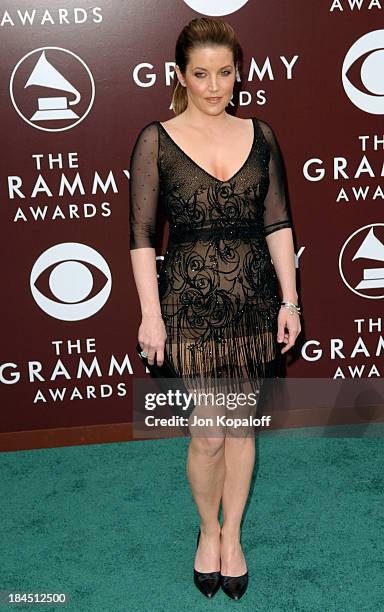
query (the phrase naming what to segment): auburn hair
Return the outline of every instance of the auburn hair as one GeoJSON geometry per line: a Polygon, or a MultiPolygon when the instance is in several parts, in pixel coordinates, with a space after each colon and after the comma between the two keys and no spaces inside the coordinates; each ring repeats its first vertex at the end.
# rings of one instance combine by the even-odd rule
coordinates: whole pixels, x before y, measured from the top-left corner
{"type": "MultiPolygon", "coordinates": [[[[239,66],[241,59],[241,49],[234,30],[230,24],[221,20],[215,19],[208,17],[199,17],[191,20],[183,29],[179,35],[176,43],[175,54],[175,60],[181,72],[184,76],[188,62],[191,50],[208,45],[219,45],[228,47],[233,52],[233,59],[236,70],[240,70],[239,66]]],[[[186,109],[188,102],[186,87],[182,86],[175,72],[172,99],[172,109],[177,116],[186,109]]]]}

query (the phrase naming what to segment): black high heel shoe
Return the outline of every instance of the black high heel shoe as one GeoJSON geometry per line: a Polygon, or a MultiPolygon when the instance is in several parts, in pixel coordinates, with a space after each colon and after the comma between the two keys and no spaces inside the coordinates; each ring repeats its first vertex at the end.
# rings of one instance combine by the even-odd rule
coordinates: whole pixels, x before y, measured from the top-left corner
{"type": "Polygon", "coordinates": [[[240,576],[234,576],[236,577],[229,576],[225,576],[221,575],[221,586],[222,590],[226,593],[226,595],[233,599],[238,600],[243,596],[247,588],[248,584],[248,570],[246,573],[240,576]]]}
{"type": "Polygon", "coordinates": [[[233,599],[238,600],[243,596],[247,588],[249,576],[248,571],[244,574],[239,576],[225,576],[220,573],[221,588],[227,596],[233,599]]]}
{"type": "MultiPolygon", "coordinates": [[[[220,571],[209,572],[207,573],[197,571],[194,567],[194,583],[196,586],[205,596],[210,598],[213,597],[220,587],[221,581],[221,576],[220,571]]],[[[199,529],[197,540],[196,549],[198,548],[201,530],[199,529]]]]}

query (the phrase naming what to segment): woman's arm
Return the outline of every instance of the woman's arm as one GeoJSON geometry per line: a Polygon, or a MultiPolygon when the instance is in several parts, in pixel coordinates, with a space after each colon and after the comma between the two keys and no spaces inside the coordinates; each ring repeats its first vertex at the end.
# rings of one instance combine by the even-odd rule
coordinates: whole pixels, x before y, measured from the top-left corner
{"type": "Polygon", "coordinates": [[[161,311],[160,307],[157,280],[157,272],[155,254],[154,248],[138,248],[130,251],[131,261],[134,279],[140,302],[142,316],[161,316],[161,311]]]}
{"type": "Polygon", "coordinates": [[[290,228],[285,228],[272,233],[266,237],[267,244],[282,291],[282,300],[292,302],[298,304],[298,296],[296,288],[296,275],[295,258],[292,231],[290,228]]]}
{"type": "Polygon", "coordinates": [[[140,302],[142,318],[138,333],[138,340],[143,349],[148,353],[148,361],[151,365],[156,358],[157,365],[162,365],[164,358],[164,345],[166,338],[166,332],[161,313],[158,288],[155,247],[156,229],[156,220],[159,192],[158,153],[158,133],[156,124],[149,124],[142,129],[137,139],[132,151],[130,166],[129,196],[130,204],[129,222],[130,226],[130,254],[134,279],[140,302]]]}
{"type": "MultiPolygon", "coordinates": [[[[289,301],[297,304],[298,298],[296,287],[296,273],[294,249],[292,230],[292,223],[287,204],[285,190],[285,172],[282,158],[277,140],[272,129],[267,123],[260,121],[262,129],[270,148],[269,171],[269,188],[264,203],[264,231],[268,247],[281,288],[283,301],[289,301]]],[[[280,342],[284,341],[287,345],[282,349],[282,353],[286,352],[294,343],[301,330],[300,319],[297,313],[291,314],[285,307],[281,307],[278,318],[278,329],[277,340],[280,342]],[[288,334],[284,332],[286,327],[288,330],[288,334]]]]}

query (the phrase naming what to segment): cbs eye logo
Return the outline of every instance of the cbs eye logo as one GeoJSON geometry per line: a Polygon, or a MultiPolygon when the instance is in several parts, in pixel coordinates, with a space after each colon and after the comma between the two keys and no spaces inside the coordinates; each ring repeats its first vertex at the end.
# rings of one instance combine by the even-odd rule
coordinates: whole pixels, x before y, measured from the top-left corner
{"type": "Polygon", "coordinates": [[[49,248],[40,255],[33,266],[30,276],[30,286],[33,298],[37,304],[45,313],[57,319],[68,321],[78,321],[92,316],[102,308],[110,295],[112,282],[110,269],[102,256],[95,249],[80,243],[62,243],[49,248]],[[48,285],[46,291],[51,293],[51,298],[44,294],[38,285],[48,285]],[[97,291],[92,297],[91,293],[97,291]]]}
{"type": "Polygon", "coordinates": [[[376,30],[364,35],[353,44],[347,53],[344,60],[342,68],[342,80],[343,86],[347,95],[354,105],[365,112],[379,115],[384,113],[384,30],[376,30]],[[353,85],[346,74],[355,61],[363,57],[365,56],[360,68],[360,78],[367,92],[362,91],[353,85]]]}
{"type": "Polygon", "coordinates": [[[204,15],[215,16],[227,15],[236,11],[243,7],[249,0],[210,0],[208,3],[207,0],[183,0],[187,5],[195,11],[204,15]]]}

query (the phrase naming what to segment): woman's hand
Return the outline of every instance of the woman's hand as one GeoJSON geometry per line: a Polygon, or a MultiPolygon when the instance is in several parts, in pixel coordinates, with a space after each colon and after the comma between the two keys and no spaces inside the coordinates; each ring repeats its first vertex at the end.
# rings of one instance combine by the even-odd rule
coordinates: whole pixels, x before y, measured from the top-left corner
{"type": "Polygon", "coordinates": [[[143,315],[141,324],[138,331],[138,340],[142,349],[147,352],[148,358],[148,363],[152,365],[154,363],[155,355],[156,353],[156,362],[160,367],[164,361],[164,347],[167,336],[163,319],[160,314],[157,315],[143,315]]]}
{"type": "Polygon", "coordinates": [[[277,342],[283,342],[287,345],[280,350],[282,354],[289,350],[294,344],[296,339],[299,334],[301,330],[300,317],[298,313],[291,314],[287,307],[281,306],[278,316],[278,325],[277,342]],[[286,333],[285,329],[289,330],[286,333]]]}

